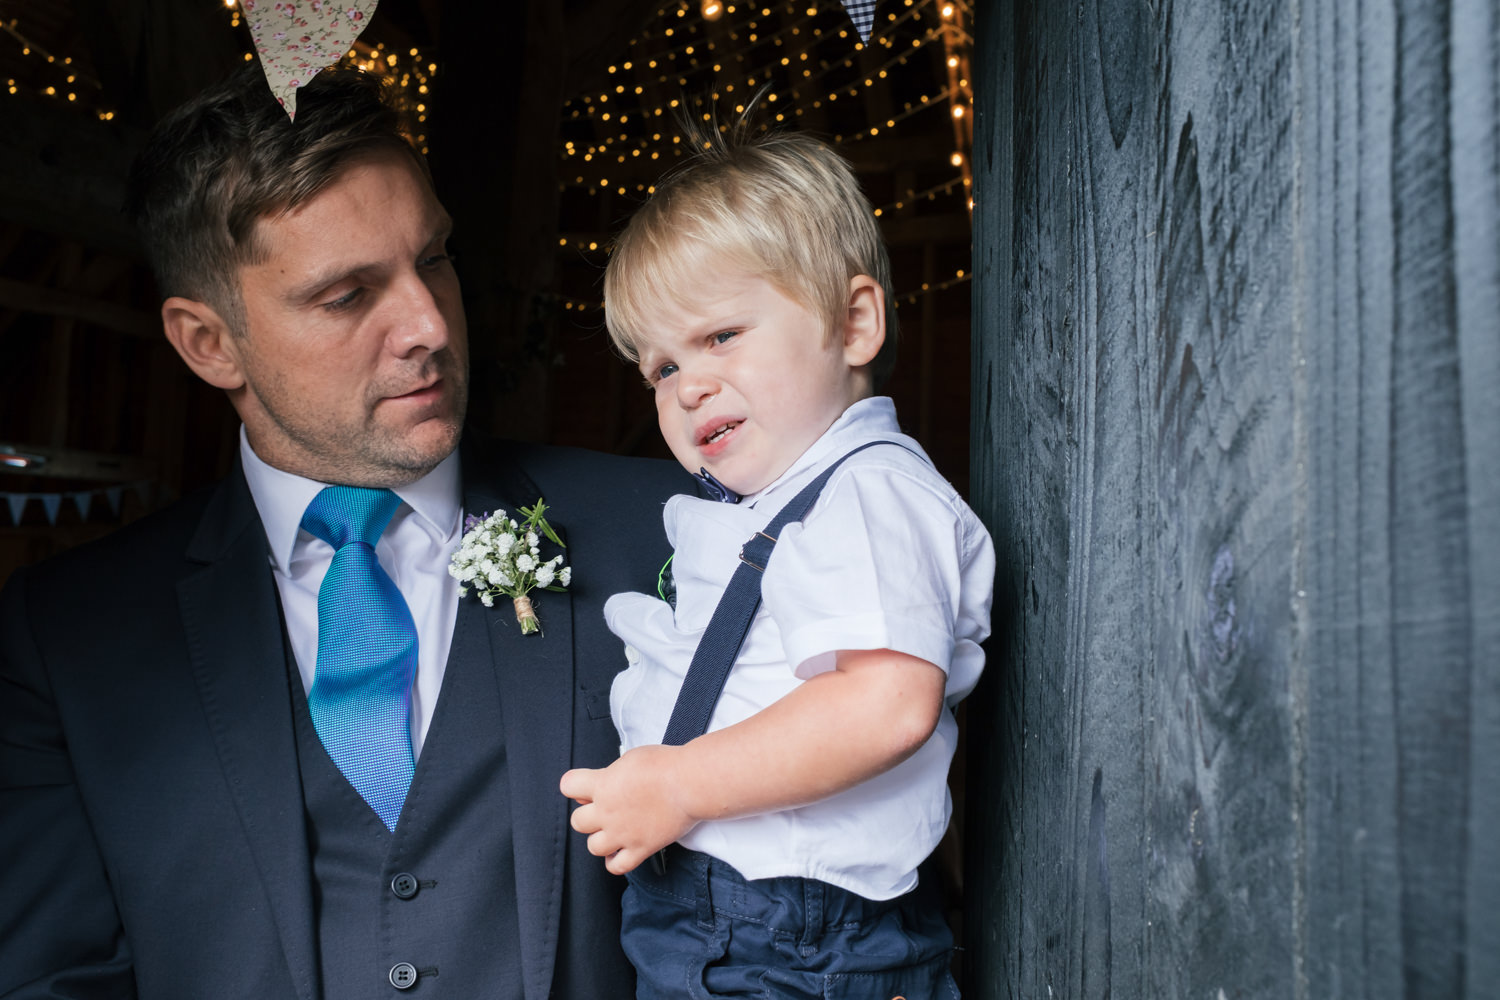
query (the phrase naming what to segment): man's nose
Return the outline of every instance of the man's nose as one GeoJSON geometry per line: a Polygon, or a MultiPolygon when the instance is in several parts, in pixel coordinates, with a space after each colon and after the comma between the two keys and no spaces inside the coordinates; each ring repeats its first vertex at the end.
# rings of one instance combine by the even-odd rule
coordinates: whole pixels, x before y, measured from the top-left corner
{"type": "Polygon", "coordinates": [[[451,331],[440,290],[436,290],[418,275],[413,274],[403,278],[394,288],[388,320],[390,331],[389,338],[392,351],[399,356],[405,356],[418,349],[436,352],[448,347],[451,331]]]}

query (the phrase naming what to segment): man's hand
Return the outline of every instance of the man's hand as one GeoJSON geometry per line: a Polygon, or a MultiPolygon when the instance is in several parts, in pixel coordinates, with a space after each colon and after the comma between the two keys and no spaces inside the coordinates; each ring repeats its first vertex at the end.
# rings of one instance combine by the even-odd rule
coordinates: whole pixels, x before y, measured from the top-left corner
{"type": "Polygon", "coordinates": [[[605,858],[607,870],[617,875],[629,872],[659,850],[683,837],[698,822],[678,801],[679,784],[673,778],[675,758],[682,748],[652,745],[632,749],[606,769],[573,769],[564,774],[559,785],[563,794],[579,803],[570,820],[574,830],[587,835],[590,853],[605,858]]]}

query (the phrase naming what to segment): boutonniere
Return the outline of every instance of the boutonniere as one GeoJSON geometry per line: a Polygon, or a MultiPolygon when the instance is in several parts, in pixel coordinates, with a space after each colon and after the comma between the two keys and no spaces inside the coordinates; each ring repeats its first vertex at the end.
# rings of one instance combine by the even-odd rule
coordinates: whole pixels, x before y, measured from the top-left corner
{"type": "Polygon", "coordinates": [[[533,507],[517,509],[524,520],[518,523],[501,510],[465,517],[463,538],[451,561],[448,573],[459,582],[459,596],[466,596],[471,586],[486,607],[493,607],[496,596],[505,596],[513,599],[517,620],[524,634],[542,631],[528,594],[534,587],[561,593],[570,583],[571,567],[564,567],[561,553],[544,562],[540,559],[539,546],[542,536],[562,547],[566,547],[543,516],[546,508],[540,498],[533,507]]]}

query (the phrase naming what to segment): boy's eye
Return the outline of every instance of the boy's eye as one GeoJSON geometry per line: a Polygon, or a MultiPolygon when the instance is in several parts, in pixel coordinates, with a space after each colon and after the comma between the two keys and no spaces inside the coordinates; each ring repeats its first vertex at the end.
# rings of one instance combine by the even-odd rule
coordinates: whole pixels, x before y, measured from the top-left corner
{"type": "Polygon", "coordinates": [[[739,331],[731,330],[717,332],[714,336],[714,342],[721,345],[737,335],[739,331]]]}
{"type": "Polygon", "coordinates": [[[658,382],[671,376],[678,370],[678,366],[672,363],[665,363],[655,369],[652,375],[653,381],[658,382]]]}

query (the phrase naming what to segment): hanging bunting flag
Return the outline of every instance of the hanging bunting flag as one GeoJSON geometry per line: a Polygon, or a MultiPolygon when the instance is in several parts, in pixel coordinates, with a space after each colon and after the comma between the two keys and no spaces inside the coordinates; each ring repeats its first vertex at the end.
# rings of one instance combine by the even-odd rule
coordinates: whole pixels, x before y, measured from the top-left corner
{"type": "Polygon", "coordinates": [[[120,516],[125,491],[130,491],[139,499],[141,508],[148,511],[153,509],[159,495],[166,496],[150,479],[136,482],[87,490],[59,493],[27,492],[0,492],[0,502],[9,509],[12,525],[19,524],[27,506],[33,500],[42,502],[50,526],[56,524],[63,502],[67,500],[76,506],[81,519],[87,520],[97,498],[101,497],[107,502],[112,518],[120,516]]]}
{"type": "Polygon", "coordinates": [[[873,27],[876,0],[843,0],[843,5],[850,17],[862,42],[867,42],[873,27]]]}
{"type": "Polygon", "coordinates": [[[323,69],[335,64],[347,53],[374,13],[378,0],[242,0],[242,6],[270,88],[291,119],[295,120],[297,89],[306,84],[323,69]]]}
{"type": "Polygon", "coordinates": [[[150,481],[145,480],[130,484],[132,489],[136,494],[144,509],[149,510],[154,509],[154,505],[157,498],[157,491],[156,484],[150,481]]]}

